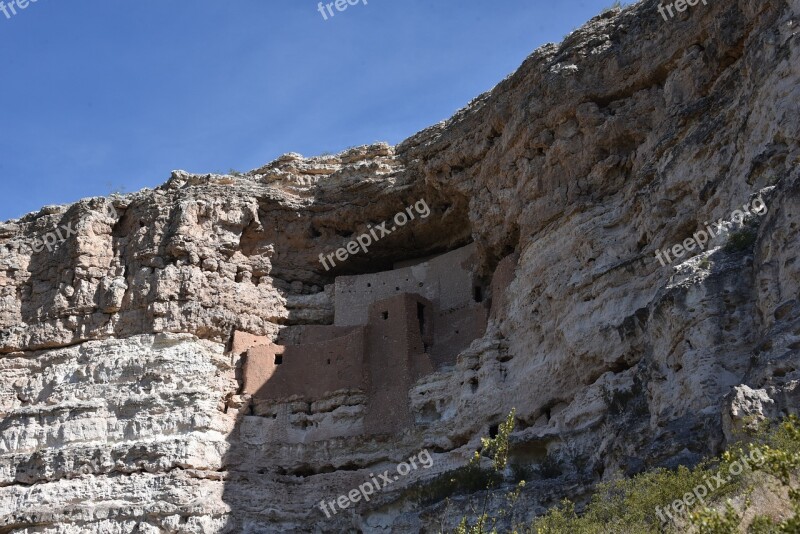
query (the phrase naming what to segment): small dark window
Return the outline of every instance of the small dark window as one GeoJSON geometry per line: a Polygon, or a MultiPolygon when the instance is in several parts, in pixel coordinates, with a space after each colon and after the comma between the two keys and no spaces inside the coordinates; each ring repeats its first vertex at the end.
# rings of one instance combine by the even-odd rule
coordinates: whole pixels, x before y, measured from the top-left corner
{"type": "Polygon", "coordinates": [[[367,283],[367,287],[371,287],[371,283],[367,283]]]}
{"type": "Polygon", "coordinates": [[[277,365],[281,365],[283,362],[283,356],[281,355],[275,355],[274,363],[277,365]]]}
{"type": "Polygon", "coordinates": [[[474,289],[473,293],[474,297],[474,301],[479,303],[484,301],[483,300],[483,292],[481,287],[479,286],[475,286],[474,289]]]}
{"type": "Polygon", "coordinates": [[[330,365],[331,363],[331,359],[327,359],[327,364],[330,365]]]}
{"type": "Polygon", "coordinates": [[[490,426],[489,431],[490,438],[494,438],[498,436],[499,430],[499,425],[495,424],[490,426]]]}
{"type": "Polygon", "coordinates": [[[396,287],[396,290],[398,291],[401,289],[398,287],[396,287]]]}
{"type": "Polygon", "coordinates": [[[388,320],[389,316],[389,315],[388,311],[384,311],[383,313],[382,311],[382,317],[384,320],[388,320]]]}
{"type": "MultiPolygon", "coordinates": [[[[471,391],[473,394],[477,391],[479,386],[479,382],[477,378],[473,377],[469,382],[471,391]]],[[[495,436],[490,436],[493,437],[495,436]]]]}
{"type": "Polygon", "coordinates": [[[421,335],[425,335],[425,305],[418,302],[417,305],[417,316],[419,325],[420,333],[421,335]]]}

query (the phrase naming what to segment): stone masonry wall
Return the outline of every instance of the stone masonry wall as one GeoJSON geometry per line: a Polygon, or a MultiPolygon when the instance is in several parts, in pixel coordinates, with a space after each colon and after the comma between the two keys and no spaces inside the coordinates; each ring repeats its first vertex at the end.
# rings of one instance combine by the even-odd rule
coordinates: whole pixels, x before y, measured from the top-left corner
{"type": "Polygon", "coordinates": [[[379,273],[337,277],[335,295],[335,324],[341,326],[365,324],[368,316],[370,303],[402,293],[418,294],[428,299],[444,310],[462,307],[473,302],[473,292],[475,252],[475,245],[472,244],[438,256],[420,264],[379,273]]]}
{"type": "Polygon", "coordinates": [[[272,344],[258,346],[249,350],[245,362],[245,392],[259,399],[283,399],[298,396],[305,399],[319,399],[330,393],[343,389],[364,389],[366,382],[364,371],[365,341],[364,328],[358,328],[350,333],[335,339],[300,345],[281,346],[272,344]]]}

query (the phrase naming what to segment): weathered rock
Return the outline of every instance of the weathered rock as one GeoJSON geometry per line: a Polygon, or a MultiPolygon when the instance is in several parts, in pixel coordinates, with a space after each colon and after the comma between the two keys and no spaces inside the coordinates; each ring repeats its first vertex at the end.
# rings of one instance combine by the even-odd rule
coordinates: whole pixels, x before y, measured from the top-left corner
{"type": "Polygon", "coordinates": [[[430,481],[465,463],[483,435],[516,406],[509,484],[522,471],[528,480],[518,519],[531,516],[563,496],[581,497],[599,480],[653,466],[689,463],[720,448],[747,417],[797,412],[800,353],[800,265],[796,236],[800,218],[800,95],[799,0],[712,2],[668,23],[660,17],[656,0],[646,0],[622,11],[608,11],[569,35],[561,45],[546,45],[532,54],[519,70],[445,122],[428,128],[393,148],[382,143],[315,159],[290,154],[242,176],[174,174],[164,186],[114,199],[114,217],[99,198],[51,208],[0,225],[0,529],[24,532],[391,532],[437,528],[443,515],[455,521],[470,497],[458,497],[450,511],[433,496],[416,502],[430,481]],[[314,425],[356,425],[365,401],[359,394],[334,393],[313,403],[253,403],[241,393],[241,354],[226,352],[233,330],[276,337],[284,326],[332,322],[334,276],[378,272],[400,262],[452,250],[472,241],[478,246],[481,273],[488,283],[499,264],[503,274],[487,333],[461,354],[456,365],[420,379],[408,394],[415,426],[393,435],[327,439],[314,425]],[[317,259],[423,197],[432,213],[328,272],[317,259]],[[662,266],[655,256],[760,195],[768,210],[670,265],[662,266]],[[414,470],[365,501],[328,519],[319,507],[423,450],[431,451],[434,467],[414,470]],[[71,223],[78,234],[37,253],[30,247],[34,240],[71,223]]]}
{"type": "Polygon", "coordinates": [[[726,399],[728,403],[727,410],[723,412],[723,430],[727,441],[732,441],[743,436],[746,430],[756,430],[763,421],[773,419],[778,416],[774,401],[765,390],[754,390],[746,385],[734,387],[726,399]]]}

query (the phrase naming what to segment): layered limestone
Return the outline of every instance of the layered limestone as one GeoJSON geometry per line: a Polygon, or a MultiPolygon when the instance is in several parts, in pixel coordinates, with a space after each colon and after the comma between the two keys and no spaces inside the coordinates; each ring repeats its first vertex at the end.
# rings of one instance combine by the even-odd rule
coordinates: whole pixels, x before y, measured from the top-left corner
{"type": "Polygon", "coordinates": [[[517,413],[507,483],[526,478],[517,520],[534,515],[564,496],[581,497],[598,481],[652,467],[687,464],[718,450],[752,420],[797,412],[800,351],[800,265],[796,235],[800,220],[800,46],[800,0],[710,2],[665,23],[654,0],[645,0],[629,8],[605,12],[564,40],[538,49],[510,76],[452,117],[393,147],[381,143],[313,159],[291,154],[241,176],[175,174],[162,187],[112,199],[116,216],[98,198],[44,209],[0,225],[0,532],[416,532],[453,521],[483,495],[456,496],[450,511],[427,484],[465,463],[480,441],[515,406],[517,413]],[[335,327],[335,278],[403,269],[473,242],[476,253],[475,280],[493,306],[486,331],[448,365],[410,384],[406,403],[411,423],[391,434],[358,433],[367,403],[364,392],[343,389],[312,400],[257,403],[244,391],[241,351],[232,349],[234,330],[290,346],[310,327],[335,327]],[[319,257],[424,198],[430,213],[326,272],[319,257]],[[415,470],[363,501],[329,518],[318,508],[424,449],[432,452],[433,468],[415,470]],[[665,267],[654,253],[676,245],[759,195],[769,208],[665,267]],[[33,251],[29,243],[66,224],[77,232],[52,250],[33,251]]]}

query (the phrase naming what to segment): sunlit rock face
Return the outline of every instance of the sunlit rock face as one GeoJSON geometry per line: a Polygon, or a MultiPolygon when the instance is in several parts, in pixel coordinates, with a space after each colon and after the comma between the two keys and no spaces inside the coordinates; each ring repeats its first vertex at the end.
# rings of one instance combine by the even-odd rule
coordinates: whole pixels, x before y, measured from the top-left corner
{"type": "Polygon", "coordinates": [[[517,416],[506,483],[527,479],[515,519],[531,517],[564,496],[581,499],[595,482],[657,466],[688,465],[717,450],[755,419],[797,412],[800,356],[800,267],[797,232],[800,221],[800,64],[798,0],[709,2],[666,22],[652,0],[604,14],[569,35],[561,45],[546,45],[532,54],[518,71],[452,117],[395,146],[377,144],[313,159],[290,153],[259,169],[237,176],[174,174],[162,187],[125,196],[44,208],[0,227],[0,531],[29,533],[272,532],[417,532],[451,524],[482,495],[455,495],[449,510],[430,483],[461,465],[513,407],[517,416]],[[334,324],[336,277],[384,272],[472,244],[476,250],[475,274],[490,309],[487,328],[455,361],[413,382],[406,397],[412,423],[389,433],[357,433],[367,397],[359,390],[328,391],[312,401],[289,397],[259,405],[242,390],[243,353],[231,349],[234,330],[292,345],[292,327],[334,324]],[[432,211],[328,270],[318,260],[422,199],[432,211]],[[426,450],[433,465],[412,470],[363,500],[326,514],[319,501],[330,502],[426,450]],[[731,222],[700,247],[686,240],[718,223],[731,222]],[[742,213],[759,198],[766,209],[742,213]],[[672,262],[656,258],[666,250],[672,262]]]}

